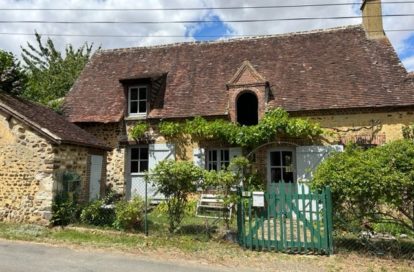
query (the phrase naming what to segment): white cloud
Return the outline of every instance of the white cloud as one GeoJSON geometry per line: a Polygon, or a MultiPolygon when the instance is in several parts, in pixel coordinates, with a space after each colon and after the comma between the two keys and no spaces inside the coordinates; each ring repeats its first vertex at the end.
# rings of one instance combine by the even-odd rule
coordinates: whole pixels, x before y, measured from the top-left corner
{"type": "MultiPolygon", "coordinates": [[[[343,6],[307,7],[297,8],[226,10],[158,11],[0,11],[0,20],[45,20],[68,21],[145,21],[198,20],[216,15],[222,20],[249,19],[270,19],[277,18],[355,16],[359,14],[359,5],[345,5],[343,6]]],[[[155,8],[178,7],[199,7],[288,5],[297,5],[321,3],[327,3],[327,1],[313,0],[289,0],[282,1],[264,0],[260,1],[232,0],[223,1],[219,0],[142,0],[138,1],[130,0],[67,0],[63,1],[47,0],[0,0],[0,8],[103,8],[107,9],[120,8],[155,8]]],[[[180,24],[58,24],[0,24],[0,32],[13,32],[32,33],[36,30],[41,33],[77,34],[151,36],[183,36],[194,33],[200,27],[196,25],[180,24]]],[[[360,19],[340,20],[282,21],[275,22],[247,23],[228,23],[229,33],[245,35],[273,34],[326,28],[361,23],[360,19]]],[[[63,48],[65,44],[71,43],[78,47],[86,41],[92,42],[105,48],[112,48],[169,43],[194,40],[192,37],[171,37],[167,38],[153,37],[104,38],[92,37],[52,37],[59,49],[63,48]]],[[[408,52],[413,51],[414,45],[409,43],[407,38],[414,35],[414,32],[389,32],[387,34],[395,48],[406,57],[403,61],[408,69],[413,70],[408,52]]],[[[0,48],[20,55],[20,45],[24,45],[28,41],[33,42],[33,36],[10,36],[0,35],[0,48]]],[[[384,29],[409,29],[414,27],[414,17],[385,17],[384,22],[384,29]]],[[[414,13],[414,3],[405,4],[383,4],[385,14],[414,13]]]]}

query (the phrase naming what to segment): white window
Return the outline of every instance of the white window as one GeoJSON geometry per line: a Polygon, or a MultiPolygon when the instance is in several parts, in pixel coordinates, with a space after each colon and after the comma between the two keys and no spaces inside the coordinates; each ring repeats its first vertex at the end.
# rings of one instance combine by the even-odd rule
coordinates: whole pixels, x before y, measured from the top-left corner
{"type": "Polygon", "coordinates": [[[229,149],[211,149],[206,151],[206,168],[209,170],[218,170],[226,168],[229,165],[230,161],[230,154],[229,149]]]}
{"type": "Polygon", "coordinates": [[[131,116],[145,116],[147,113],[147,100],[148,90],[147,86],[132,86],[128,88],[128,114],[131,116]]]}
{"type": "Polygon", "coordinates": [[[144,172],[148,170],[148,162],[149,158],[148,153],[148,147],[132,147],[130,150],[130,169],[131,173],[140,173],[144,172]]]}

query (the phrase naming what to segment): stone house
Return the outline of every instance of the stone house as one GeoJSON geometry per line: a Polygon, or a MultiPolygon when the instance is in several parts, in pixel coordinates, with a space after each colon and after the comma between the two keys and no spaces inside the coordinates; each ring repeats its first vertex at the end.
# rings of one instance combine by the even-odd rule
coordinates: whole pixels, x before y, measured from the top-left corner
{"type": "Polygon", "coordinates": [[[240,147],[216,143],[197,143],[181,147],[173,142],[169,142],[154,131],[148,141],[135,141],[128,136],[129,129],[139,120],[155,124],[161,120],[181,120],[199,115],[210,119],[222,118],[246,125],[256,124],[268,109],[282,107],[292,116],[309,118],[319,123],[334,134],[319,145],[304,142],[299,139],[277,139],[256,151],[256,163],[268,185],[279,180],[294,182],[310,180],[311,171],[331,150],[338,149],[350,142],[369,145],[377,145],[402,138],[402,127],[414,122],[414,77],[406,72],[382,28],[380,0],[365,0],[362,6],[364,24],[316,31],[211,42],[187,43],[100,51],[94,55],[65,99],[65,113],[68,119],[103,141],[112,148],[107,157],[107,182],[128,196],[143,193],[143,172],[155,166],[161,159],[170,158],[190,160],[203,167],[214,169],[226,165],[231,158],[244,152],[240,147]]]}
{"type": "Polygon", "coordinates": [[[79,191],[80,201],[87,201],[92,198],[99,196],[104,189],[106,173],[106,152],[108,148],[104,143],[85,131],[68,121],[62,116],[43,106],[4,94],[0,94],[0,221],[5,220],[21,222],[34,222],[46,225],[50,219],[52,202],[57,192],[64,190],[70,192],[79,191]],[[71,180],[65,177],[73,177],[71,180]]]}

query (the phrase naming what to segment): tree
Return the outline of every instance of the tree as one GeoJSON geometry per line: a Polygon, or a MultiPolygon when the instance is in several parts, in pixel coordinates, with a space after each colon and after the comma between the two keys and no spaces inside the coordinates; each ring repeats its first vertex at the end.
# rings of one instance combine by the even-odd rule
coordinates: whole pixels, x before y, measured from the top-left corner
{"type": "Polygon", "coordinates": [[[53,41],[49,37],[44,45],[40,34],[35,33],[37,47],[27,42],[27,48],[22,48],[22,56],[24,63],[24,67],[27,72],[28,78],[25,90],[23,94],[28,99],[53,107],[57,107],[56,102],[61,100],[70,89],[89,59],[93,51],[93,44],[89,45],[86,43],[77,49],[69,44],[65,49],[64,55],[56,49],[53,41]]]}
{"type": "Polygon", "coordinates": [[[0,49],[0,92],[5,92],[13,95],[17,95],[21,93],[23,89],[25,81],[25,76],[20,67],[20,65],[12,53],[6,52],[0,49]]]}
{"type": "Polygon", "coordinates": [[[349,222],[353,221],[362,224],[367,222],[396,224],[404,227],[408,230],[414,231],[414,142],[407,140],[399,140],[380,147],[364,150],[357,148],[348,148],[342,153],[337,153],[327,159],[317,168],[313,182],[313,187],[319,189],[327,185],[331,187],[334,203],[334,208],[344,220],[349,222]]]}
{"type": "Polygon", "coordinates": [[[147,180],[154,183],[158,188],[159,192],[163,194],[166,198],[169,226],[170,233],[176,232],[184,216],[189,194],[196,191],[197,183],[203,176],[203,170],[189,161],[181,161],[165,160],[160,162],[157,166],[146,175],[147,180]]]}

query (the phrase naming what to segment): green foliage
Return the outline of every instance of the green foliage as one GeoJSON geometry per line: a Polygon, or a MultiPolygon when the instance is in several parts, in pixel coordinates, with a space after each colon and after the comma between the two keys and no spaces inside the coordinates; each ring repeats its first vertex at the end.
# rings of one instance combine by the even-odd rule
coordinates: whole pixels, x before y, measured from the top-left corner
{"type": "Polygon", "coordinates": [[[321,135],[322,131],[319,125],[312,123],[307,120],[296,118],[290,118],[287,112],[280,108],[278,108],[267,112],[257,125],[253,126],[241,126],[238,124],[221,119],[209,121],[201,117],[196,117],[192,120],[188,120],[184,123],[164,122],[160,122],[160,133],[168,138],[172,138],[187,134],[196,140],[216,140],[244,147],[252,147],[274,140],[277,135],[284,135],[294,137],[315,137],[321,135]]]}
{"type": "Polygon", "coordinates": [[[82,211],[80,217],[82,223],[98,226],[112,226],[115,220],[115,213],[113,208],[105,206],[104,200],[95,200],[87,205],[82,211]]]}
{"type": "Polygon", "coordinates": [[[196,191],[198,181],[202,178],[203,170],[193,164],[192,162],[182,161],[164,160],[159,163],[151,172],[146,175],[147,180],[154,183],[158,188],[160,193],[162,193],[166,198],[166,202],[168,209],[169,229],[170,233],[175,232],[183,219],[189,194],[196,191]]]}
{"type": "Polygon", "coordinates": [[[143,222],[144,202],[140,197],[135,197],[130,201],[122,200],[118,201],[115,205],[115,220],[112,225],[117,229],[122,230],[132,230],[140,228],[143,222]]]}
{"type": "Polygon", "coordinates": [[[92,49],[93,45],[89,45],[86,43],[76,50],[71,44],[67,46],[64,54],[58,51],[50,38],[46,39],[46,44],[43,44],[41,37],[38,33],[35,33],[36,41],[36,46],[28,43],[26,48],[22,48],[22,56],[24,63],[24,67],[27,72],[28,79],[25,90],[23,94],[26,98],[43,104],[49,106],[50,102],[55,109],[57,104],[56,100],[63,98],[72,86],[89,59],[93,51],[92,49]]]}
{"type": "Polygon", "coordinates": [[[61,193],[56,195],[54,200],[52,204],[52,217],[50,221],[53,226],[65,226],[69,224],[77,221],[78,207],[76,201],[73,197],[69,197],[67,193],[61,193]]]}
{"type": "Polygon", "coordinates": [[[158,126],[160,134],[166,137],[167,138],[175,138],[183,134],[183,127],[181,123],[165,121],[161,121],[158,126]]]}
{"type": "Polygon", "coordinates": [[[19,95],[23,91],[24,85],[26,78],[18,62],[12,53],[6,52],[0,49],[0,92],[5,92],[12,95],[19,95]]]}
{"type": "MultiPolygon", "coordinates": [[[[159,123],[158,128],[160,134],[169,139],[182,137],[186,135],[191,136],[193,140],[215,140],[243,147],[253,147],[273,140],[279,135],[294,137],[300,137],[313,138],[321,135],[323,131],[318,124],[313,123],[307,120],[296,118],[290,118],[287,112],[280,108],[268,111],[256,126],[244,126],[222,119],[217,119],[209,121],[204,118],[199,116],[184,122],[179,122],[163,121],[159,123]]],[[[139,138],[143,136],[148,129],[148,124],[142,122],[138,122],[131,131],[132,138],[139,138]]]]}
{"type": "Polygon", "coordinates": [[[149,127],[147,123],[141,122],[137,122],[131,130],[131,134],[130,132],[131,137],[135,139],[139,139],[145,136],[145,134],[147,131],[149,127]]]}
{"type": "Polygon", "coordinates": [[[403,136],[405,139],[409,139],[414,140],[414,124],[410,124],[412,125],[404,126],[402,129],[403,136]]]}
{"type": "Polygon", "coordinates": [[[334,210],[339,212],[343,219],[350,222],[355,220],[362,224],[367,221],[374,222],[392,222],[403,226],[412,231],[414,224],[414,142],[407,140],[399,140],[380,147],[369,149],[365,151],[357,148],[348,148],[342,153],[333,154],[318,167],[314,176],[313,187],[319,189],[327,185],[331,187],[335,206],[334,210]]]}
{"type": "MultiPolygon", "coordinates": [[[[195,199],[191,200],[188,200],[184,210],[184,216],[186,216],[190,217],[195,216],[197,205],[197,200],[195,199]]],[[[166,202],[164,201],[162,201],[156,206],[152,212],[152,214],[159,216],[164,214],[168,214],[168,206],[166,202]]]]}

